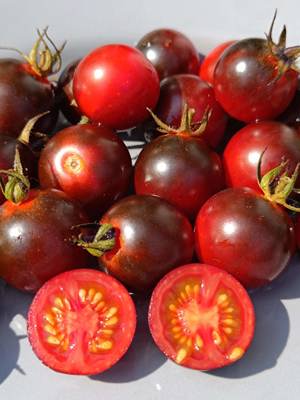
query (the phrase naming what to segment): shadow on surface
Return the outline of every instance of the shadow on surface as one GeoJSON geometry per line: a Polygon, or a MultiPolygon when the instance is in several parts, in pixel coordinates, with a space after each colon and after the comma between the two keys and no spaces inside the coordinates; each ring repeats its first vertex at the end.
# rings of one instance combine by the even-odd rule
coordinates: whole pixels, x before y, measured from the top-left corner
{"type": "Polygon", "coordinates": [[[147,321],[148,303],[147,301],[135,300],[138,314],[137,329],[134,339],[128,351],[122,359],[114,366],[110,369],[96,376],[91,376],[90,379],[106,382],[115,383],[124,383],[137,380],[143,378],[159,368],[166,362],[166,358],[158,349],[154,343],[150,334],[147,321]]]}

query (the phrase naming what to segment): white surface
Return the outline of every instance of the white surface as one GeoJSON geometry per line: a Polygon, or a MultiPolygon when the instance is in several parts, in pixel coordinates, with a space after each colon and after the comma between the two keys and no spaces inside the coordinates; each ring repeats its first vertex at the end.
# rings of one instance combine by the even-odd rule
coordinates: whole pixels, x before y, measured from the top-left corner
{"type": "MultiPolygon", "coordinates": [[[[230,400],[281,400],[287,397],[291,400],[300,399],[300,265],[298,257],[287,272],[270,288],[259,291],[252,295],[257,313],[257,325],[255,339],[249,351],[241,361],[234,365],[213,373],[203,373],[181,368],[166,360],[156,348],[149,335],[146,322],[146,305],[139,304],[140,317],[137,337],[124,359],[110,370],[95,378],[67,376],[55,373],[43,366],[33,355],[26,337],[26,314],[31,297],[5,287],[0,281],[0,400],[78,400],[87,399],[130,400],[134,399],[149,400],[163,399],[182,400],[207,399],[230,400]]],[[[151,29],[164,26],[181,30],[191,37],[201,52],[205,52],[220,41],[247,36],[260,36],[268,29],[275,7],[279,8],[275,32],[278,33],[283,23],[288,24],[288,43],[293,44],[300,42],[299,21],[299,0],[281,2],[269,1],[257,1],[247,2],[231,0],[223,1],[178,1],[173,0],[91,1],[41,1],[0,0],[0,41],[2,45],[10,45],[28,51],[32,42],[34,28],[50,24],[50,32],[57,41],[65,39],[69,41],[65,54],[65,62],[84,54],[90,49],[105,42],[134,42],[151,29]]]]}

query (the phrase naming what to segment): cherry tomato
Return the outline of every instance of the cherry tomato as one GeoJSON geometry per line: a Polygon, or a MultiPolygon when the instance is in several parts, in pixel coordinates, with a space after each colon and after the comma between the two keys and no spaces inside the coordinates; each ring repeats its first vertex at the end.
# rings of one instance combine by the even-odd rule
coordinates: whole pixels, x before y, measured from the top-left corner
{"type": "Polygon", "coordinates": [[[263,121],[248,125],[235,134],[226,146],[223,157],[223,161],[227,184],[234,187],[249,187],[260,193],[262,193],[257,181],[257,167],[261,154],[264,152],[261,165],[261,171],[263,175],[270,170],[276,167],[283,161],[288,161],[288,170],[291,174],[300,160],[300,134],[296,130],[285,125],[279,122],[271,121],[263,121]]]}
{"type": "Polygon", "coordinates": [[[81,209],[72,202],[63,192],[53,189],[43,190],[30,190],[28,197],[18,205],[6,200],[0,208],[0,277],[10,284],[18,289],[33,293],[38,290],[44,282],[60,272],[77,267],[88,267],[94,264],[90,256],[84,251],[71,242],[74,233],[71,228],[76,225],[88,222],[81,209]]]}
{"type": "Polygon", "coordinates": [[[137,47],[154,66],[161,80],[169,76],[182,73],[197,74],[199,69],[200,60],[196,49],[191,41],[183,34],[175,30],[167,29],[158,29],[148,33],[138,42],[137,47]]]}
{"type": "Polygon", "coordinates": [[[209,370],[222,367],[231,364],[241,358],[251,343],[254,334],[255,316],[252,303],[246,291],[239,282],[230,275],[218,268],[203,264],[189,264],[175,269],[167,274],[158,284],[152,294],[149,311],[149,324],[151,333],[156,344],[164,354],[179,365],[200,370],[209,370]]]}
{"type": "Polygon", "coordinates": [[[215,68],[219,60],[225,49],[226,49],[236,42],[232,40],[220,44],[216,47],[206,56],[201,64],[200,68],[199,73],[200,78],[208,83],[213,86],[214,82],[214,74],[215,68]]]}
{"type": "Polygon", "coordinates": [[[220,142],[224,133],[228,119],[226,114],[220,105],[216,100],[213,89],[205,82],[197,76],[183,74],[167,78],[161,82],[161,92],[158,104],[155,111],[159,118],[172,127],[178,127],[182,116],[183,105],[187,104],[189,108],[195,108],[195,112],[194,121],[197,122],[201,120],[206,109],[211,109],[211,115],[202,138],[212,147],[216,147],[220,142]]]}
{"type": "Polygon", "coordinates": [[[117,129],[125,129],[130,128],[140,123],[148,117],[147,107],[152,109],[156,105],[159,95],[159,81],[158,76],[153,66],[143,55],[140,51],[129,46],[114,44],[97,48],[81,60],[74,73],[73,87],[74,97],[82,113],[93,121],[100,122],[107,126],[117,129]]]}
{"type": "Polygon", "coordinates": [[[212,264],[229,272],[247,288],[253,288],[262,286],[271,282],[282,272],[287,265],[293,253],[295,240],[292,222],[286,213],[277,205],[267,200],[249,188],[230,188],[218,193],[209,199],[201,209],[196,219],[195,232],[195,241],[198,258],[205,263],[212,264]]]}
{"type": "Polygon", "coordinates": [[[111,129],[103,126],[88,124],[82,124],[63,129],[50,139],[42,152],[39,163],[39,175],[40,183],[43,188],[55,188],[63,191],[83,205],[87,213],[93,217],[98,217],[115,201],[125,194],[128,188],[132,170],[130,154],[123,142],[111,129]]]}
{"type": "Polygon", "coordinates": [[[28,337],[34,352],[44,364],[56,371],[69,374],[88,375],[97,374],[109,368],[123,356],[131,343],[136,328],[136,314],[134,305],[128,292],[117,280],[97,270],[80,269],[66,272],[58,275],[50,280],[39,290],[34,299],[28,313],[28,337]]]}
{"type": "MultiPolygon", "coordinates": [[[[99,259],[100,265],[104,266],[108,272],[135,291],[144,291],[152,288],[165,273],[183,263],[190,262],[192,258],[194,249],[192,227],[187,218],[171,205],[163,200],[153,196],[140,196],[134,195],[123,199],[113,205],[103,216],[100,221],[101,225],[108,224],[113,228],[115,239],[115,244],[110,251],[105,251],[99,259]]],[[[95,248],[95,243],[86,243],[91,249],[95,248]]]]}
{"type": "Polygon", "coordinates": [[[298,77],[298,83],[297,90],[293,99],[286,110],[285,110],[283,114],[280,115],[278,119],[282,122],[290,126],[297,127],[295,128],[300,128],[300,80],[298,77]]]}

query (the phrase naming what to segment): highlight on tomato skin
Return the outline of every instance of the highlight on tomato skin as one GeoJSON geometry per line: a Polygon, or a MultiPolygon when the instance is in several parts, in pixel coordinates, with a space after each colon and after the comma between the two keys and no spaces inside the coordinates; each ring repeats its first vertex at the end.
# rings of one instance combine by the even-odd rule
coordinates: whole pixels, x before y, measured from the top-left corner
{"type": "Polygon", "coordinates": [[[136,326],[136,313],[134,304],[128,292],[122,284],[112,277],[96,270],[86,269],[77,269],[60,274],[48,281],[38,292],[34,298],[28,313],[28,338],[33,350],[38,358],[47,366],[55,371],[68,374],[87,375],[98,374],[111,367],[126,353],[132,341],[136,326]]]}
{"type": "Polygon", "coordinates": [[[154,290],[151,298],[148,316],[150,331],[156,344],[163,353],[174,362],[185,367],[206,371],[226,366],[235,362],[242,357],[250,345],[253,338],[255,325],[255,315],[253,305],[245,289],[233,276],[218,268],[205,264],[189,264],[177,268],[168,273],[158,284],[154,290]]]}

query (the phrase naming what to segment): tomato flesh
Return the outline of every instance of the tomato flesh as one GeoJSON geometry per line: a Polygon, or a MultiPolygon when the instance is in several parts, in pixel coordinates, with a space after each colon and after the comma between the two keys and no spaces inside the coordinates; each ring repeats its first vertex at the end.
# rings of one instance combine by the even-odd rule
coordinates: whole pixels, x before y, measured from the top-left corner
{"type": "Polygon", "coordinates": [[[202,370],[209,370],[229,365],[242,357],[250,344],[253,337],[255,322],[254,308],[246,291],[238,281],[227,273],[215,267],[204,264],[189,264],[171,271],[159,282],[152,295],[149,311],[149,322],[150,330],[154,340],[163,353],[178,364],[190,368],[202,370]]]}
{"type": "Polygon", "coordinates": [[[49,367],[59,372],[71,374],[90,375],[97,374],[109,368],[119,360],[126,352],[132,340],[136,325],[136,314],[134,305],[128,292],[117,280],[101,272],[94,270],[82,269],[69,271],[59,275],[47,282],[36,295],[30,308],[28,316],[28,337],[34,352],[41,361],[49,367]]]}

